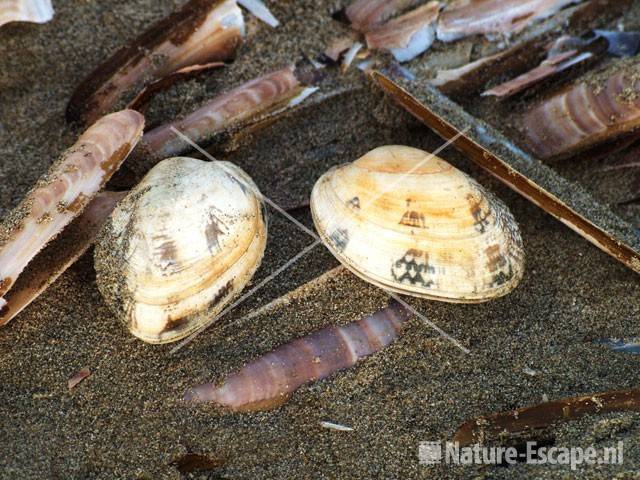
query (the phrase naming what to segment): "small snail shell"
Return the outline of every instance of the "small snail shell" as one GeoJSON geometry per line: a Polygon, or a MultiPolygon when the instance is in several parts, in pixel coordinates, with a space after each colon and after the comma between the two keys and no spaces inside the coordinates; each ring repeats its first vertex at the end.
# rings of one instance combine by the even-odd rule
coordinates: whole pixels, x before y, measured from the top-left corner
{"type": "Polygon", "coordinates": [[[504,295],[516,287],[523,275],[524,263],[523,245],[516,222],[506,206],[472,179],[446,162],[424,151],[402,146],[386,146],[375,149],[352,163],[333,168],[322,176],[315,185],[311,197],[311,209],[316,227],[322,239],[337,258],[357,275],[374,284],[404,294],[452,302],[480,302],[504,295]]]}
{"type": "Polygon", "coordinates": [[[178,156],[160,162],[145,177],[116,207],[101,232],[96,245],[95,260],[98,287],[110,308],[126,323],[133,334],[143,340],[152,343],[171,342],[187,336],[224,307],[249,281],[260,264],[265,248],[267,232],[266,218],[260,194],[250,178],[239,168],[227,162],[207,162],[178,156]]]}

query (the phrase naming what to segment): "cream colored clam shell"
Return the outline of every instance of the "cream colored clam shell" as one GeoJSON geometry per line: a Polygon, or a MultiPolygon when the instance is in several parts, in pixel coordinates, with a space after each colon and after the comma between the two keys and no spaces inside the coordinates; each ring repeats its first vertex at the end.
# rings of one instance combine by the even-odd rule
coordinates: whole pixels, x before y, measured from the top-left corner
{"type": "Polygon", "coordinates": [[[404,294],[452,302],[480,302],[504,295],[517,286],[524,272],[524,252],[518,226],[506,206],[472,179],[446,162],[424,151],[404,146],[386,146],[375,149],[352,163],[333,168],[318,180],[311,195],[311,210],[316,227],[322,239],[337,258],[358,276],[381,287],[404,294]]]}
{"type": "Polygon", "coordinates": [[[112,310],[124,321],[134,335],[149,343],[163,343],[177,340],[188,335],[217,313],[244,288],[260,264],[265,248],[267,233],[266,219],[261,198],[251,179],[239,168],[227,162],[208,162],[182,157],[161,161],[145,177],[116,207],[101,233],[96,246],[95,261],[98,287],[112,310]]]}

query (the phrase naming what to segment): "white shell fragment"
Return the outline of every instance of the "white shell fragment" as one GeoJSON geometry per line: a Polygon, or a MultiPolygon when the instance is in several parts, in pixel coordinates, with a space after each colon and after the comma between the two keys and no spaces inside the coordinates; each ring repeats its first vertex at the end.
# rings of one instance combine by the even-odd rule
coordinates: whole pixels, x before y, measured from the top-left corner
{"type": "Polygon", "coordinates": [[[524,259],[523,245],[517,224],[506,206],[472,179],[446,162],[424,151],[404,146],[386,146],[375,149],[352,163],[333,168],[317,181],[311,196],[311,209],[316,228],[326,245],[342,263],[360,277],[383,288],[404,294],[452,302],[481,302],[507,294],[516,287],[523,275],[524,259]]]}
{"type": "Polygon", "coordinates": [[[159,162],[145,177],[118,205],[106,223],[97,241],[95,259],[98,287],[113,312],[126,323],[133,334],[146,342],[163,343],[178,340],[190,334],[218,312],[245,287],[260,264],[266,244],[267,228],[262,198],[253,182],[241,169],[227,162],[209,162],[183,157],[176,157],[159,162]]]}
{"type": "Polygon", "coordinates": [[[53,19],[54,13],[51,0],[0,0],[0,27],[11,22],[20,22],[45,23],[53,19]]]}
{"type": "Polygon", "coordinates": [[[398,62],[410,61],[430,48],[436,38],[436,26],[441,6],[439,1],[431,1],[370,31],[366,35],[367,46],[371,49],[389,50],[398,62]]]}
{"type": "Polygon", "coordinates": [[[254,15],[254,16],[270,26],[276,28],[281,24],[277,19],[271,12],[262,0],[237,0],[239,4],[245,8],[254,15]]]}

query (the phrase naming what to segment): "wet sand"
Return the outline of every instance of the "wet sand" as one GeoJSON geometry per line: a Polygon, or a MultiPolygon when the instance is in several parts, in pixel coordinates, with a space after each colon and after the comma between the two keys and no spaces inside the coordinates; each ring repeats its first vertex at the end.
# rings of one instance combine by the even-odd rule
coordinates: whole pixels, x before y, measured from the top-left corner
{"type": "MultiPolygon", "coordinates": [[[[472,175],[509,205],[521,227],[527,255],[527,270],[520,286],[509,296],[483,305],[455,305],[411,299],[409,303],[472,351],[467,355],[416,318],[398,342],[352,369],[298,390],[287,404],[271,412],[230,414],[209,406],[188,406],[181,401],[185,388],[220,379],[249,360],[285,342],[331,323],[348,323],[386,304],[386,294],[345,272],[289,304],[244,323],[245,314],[337,265],[337,261],[321,246],[175,355],[169,353],[171,346],[148,346],[132,337],[107,308],[96,287],[91,253],[87,254],[14,321],[0,331],[0,478],[246,478],[573,478],[631,478],[640,467],[640,415],[628,413],[588,418],[556,428],[556,445],[607,446],[625,440],[625,465],[584,467],[576,474],[566,466],[463,467],[419,465],[418,442],[450,439],[460,424],[477,416],[559,398],[637,386],[640,357],[613,352],[595,343],[598,339],[639,336],[640,297],[637,276],[525,200],[493,180],[455,152],[447,149],[441,156],[472,175]],[[207,457],[205,471],[182,474],[181,460],[189,453],[207,457]],[[93,374],[69,392],[66,380],[85,366],[93,374]],[[319,427],[320,420],[351,426],[352,432],[337,432],[319,427]]],[[[62,150],[74,142],[78,132],[63,120],[66,103],[77,83],[104,58],[151,22],[164,16],[181,2],[140,0],[100,2],[56,1],[56,19],[47,25],[13,24],[0,29],[0,212],[11,209],[62,150]]],[[[401,143],[433,151],[442,141],[370,88],[355,68],[341,81],[348,92],[321,103],[311,100],[307,107],[233,144],[211,146],[212,153],[237,163],[251,175],[263,192],[280,204],[296,208],[295,217],[311,227],[306,201],[315,180],[330,166],[352,160],[377,145],[401,143]]],[[[342,2],[277,2],[273,10],[284,26],[274,32],[252,20],[252,36],[231,67],[184,83],[155,99],[147,119],[153,124],[187,112],[211,94],[300,57],[300,50],[313,55],[344,29],[329,16],[342,2]]],[[[313,240],[271,209],[268,254],[253,283],[260,281],[313,240]]]]}

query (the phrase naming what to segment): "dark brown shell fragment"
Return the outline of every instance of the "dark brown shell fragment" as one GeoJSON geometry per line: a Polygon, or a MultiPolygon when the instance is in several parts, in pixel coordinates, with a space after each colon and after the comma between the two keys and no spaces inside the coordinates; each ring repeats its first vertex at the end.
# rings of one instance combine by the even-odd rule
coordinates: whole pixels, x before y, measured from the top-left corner
{"type": "Polygon", "coordinates": [[[234,0],[190,0],[179,10],[152,26],[129,44],[118,51],[98,67],[76,88],[68,105],[66,115],[68,120],[89,123],[112,108],[126,91],[133,88],[139,89],[146,83],[161,78],[187,66],[227,60],[233,57],[242,40],[244,33],[244,23],[241,11],[234,0]]]}

